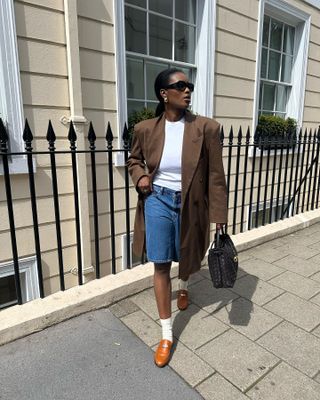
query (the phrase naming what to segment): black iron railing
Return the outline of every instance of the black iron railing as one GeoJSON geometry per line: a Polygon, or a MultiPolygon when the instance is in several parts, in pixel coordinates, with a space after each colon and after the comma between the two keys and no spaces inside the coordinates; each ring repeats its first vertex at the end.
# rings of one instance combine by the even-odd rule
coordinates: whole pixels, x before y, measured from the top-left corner
{"type": "MultiPolygon", "coordinates": [[[[232,127],[226,139],[222,128],[220,139],[223,147],[228,194],[229,219],[228,228],[235,234],[307,211],[318,208],[319,202],[320,174],[319,165],[320,129],[298,134],[293,142],[290,138],[283,142],[273,142],[270,138],[252,137],[248,128],[244,137],[241,127],[235,137],[232,127]]],[[[114,137],[109,123],[106,132],[104,149],[96,149],[97,138],[91,122],[87,137],[89,149],[78,149],[76,132],[71,121],[68,136],[70,148],[62,151],[56,149],[56,136],[50,120],[47,132],[48,151],[33,151],[33,136],[27,120],[23,134],[25,152],[9,152],[7,131],[0,119],[0,160],[3,166],[3,177],[0,181],[0,190],[6,193],[6,201],[11,239],[11,244],[1,242],[0,246],[11,246],[16,290],[18,304],[22,303],[21,285],[19,269],[19,259],[14,208],[15,199],[12,193],[12,177],[9,172],[10,158],[19,155],[27,158],[29,189],[32,215],[34,242],[40,297],[44,297],[42,254],[39,231],[38,210],[38,199],[35,182],[34,162],[39,154],[48,156],[51,173],[52,199],[58,261],[60,290],[65,290],[65,269],[63,253],[63,236],[61,226],[60,196],[57,174],[57,155],[68,154],[71,158],[72,180],[72,194],[74,203],[78,284],[83,285],[83,273],[82,246],[90,246],[90,243],[82,243],[79,195],[78,159],[81,154],[86,155],[89,162],[89,175],[91,180],[94,252],[95,277],[99,279],[101,275],[101,237],[99,233],[100,220],[97,181],[97,155],[102,153],[106,156],[104,164],[107,170],[108,182],[107,190],[109,211],[108,224],[110,228],[110,252],[108,256],[111,263],[111,273],[116,274],[116,261],[119,256],[116,249],[116,236],[120,234],[116,230],[117,214],[115,209],[114,156],[115,152],[122,152],[126,162],[129,155],[129,134],[125,125],[122,137],[124,146],[120,149],[114,149],[113,145],[114,137]]],[[[126,234],[125,251],[127,268],[131,268],[132,262],[130,235],[132,224],[130,217],[129,177],[127,167],[124,165],[125,226],[120,233],[126,234]]]]}

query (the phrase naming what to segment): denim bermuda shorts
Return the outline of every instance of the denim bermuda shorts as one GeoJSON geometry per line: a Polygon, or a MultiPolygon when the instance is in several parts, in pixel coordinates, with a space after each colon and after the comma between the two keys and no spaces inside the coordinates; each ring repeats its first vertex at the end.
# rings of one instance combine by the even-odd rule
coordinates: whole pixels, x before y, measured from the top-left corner
{"type": "Polygon", "coordinates": [[[180,235],[180,219],[181,193],[161,186],[153,185],[153,190],[149,196],[145,199],[145,214],[146,236],[146,248],[148,261],[156,263],[164,263],[172,261],[179,261],[180,235]]]}

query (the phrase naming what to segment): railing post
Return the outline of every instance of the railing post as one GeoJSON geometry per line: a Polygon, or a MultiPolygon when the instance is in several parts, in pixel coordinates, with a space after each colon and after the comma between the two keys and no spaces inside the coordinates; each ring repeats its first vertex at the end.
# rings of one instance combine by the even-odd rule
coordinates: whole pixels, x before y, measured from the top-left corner
{"type": "Polygon", "coordinates": [[[109,184],[109,190],[110,212],[110,222],[111,244],[112,268],[112,274],[116,274],[116,261],[115,238],[115,230],[114,207],[114,191],[113,168],[113,155],[112,151],[113,147],[113,134],[111,128],[110,121],[108,124],[106,135],[107,148],[108,162],[109,184]]]}
{"type": "Polygon", "coordinates": [[[91,167],[92,187],[93,204],[94,218],[94,226],[95,248],[95,254],[96,274],[96,278],[101,278],[100,269],[100,261],[99,238],[99,228],[98,207],[97,192],[96,169],[96,162],[95,153],[96,145],[95,147],[96,135],[93,126],[92,121],[90,124],[88,134],[88,140],[90,144],[91,167]]]}
{"type": "Polygon", "coordinates": [[[40,298],[44,298],[43,278],[42,269],[41,255],[40,240],[38,218],[37,205],[34,176],[33,165],[32,150],[32,144],[33,136],[27,120],[26,119],[23,135],[23,139],[25,142],[25,149],[27,153],[28,173],[29,179],[30,195],[32,212],[35,247],[37,263],[37,270],[38,274],[40,298]]]}
{"type": "Polygon", "coordinates": [[[240,232],[243,232],[244,214],[245,203],[246,187],[247,172],[248,160],[248,156],[250,141],[250,131],[249,127],[248,127],[246,135],[245,144],[245,152],[244,167],[243,178],[242,197],[241,216],[240,228],[240,232]]]}
{"type": "Polygon", "coordinates": [[[22,304],[21,282],[20,279],[19,269],[18,254],[16,236],[14,215],[13,208],[13,203],[11,187],[9,168],[8,157],[7,153],[8,151],[8,136],[2,120],[0,117],[0,151],[2,152],[2,156],[4,175],[5,185],[7,204],[8,214],[10,229],[11,243],[13,260],[14,270],[14,278],[17,298],[18,304],[22,304]]]}
{"type": "Polygon", "coordinates": [[[127,164],[128,159],[129,147],[129,133],[127,128],[127,124],[125,123],[123,134],[122,138],[123,138],[124,155],[125,161],[125,196],[126,218],[126,238],[127,238],[126,242],[127,264],[127,268],[131,268],[131,264],[130,243],[130,209],[129,186],[129,176],[127,164]]]}
{"type": "Polygon", "coordinates": [[[242,130],[241,126],[240,126],[237,139],[237,148],[236,163],[235,180],[234,201],[234,209],[233,222],[233,226],[232,233],[235,234],[236,232],[237,212],[238,189],[239,179],[240,159],[241,148],[242,140],[242,130]]]}
{"type": "Polygon", "coordinates": [[[83,285],[83,265],[82,254],[81,233],[80,210],[79,198],[78,181],[78,176],[77,172],[78,170],[77,163],[76,148],[76,144],[77,136],[72,122],[71,120],[69,130],[68,139],[70,142],[71,157],[72,163],[73,181],[74,197],[75,219],[76,230],[77,248],[78,275],[78,279],[79,285],[83,285]]]}
{"type": "Polygon", "coordinates": [[[62,247],[61,228],[60,214],[59,197],[57,179],[57,175],[55,153],[55,145],[56,137],[50,119],[49,121],[47,133],[47,140],[49,144],[48,148],[50,152],[50,160],[52,180],[52,185],[54,205],[55,216],[56,232],[57,244],[59,267],[60,289],[65,290],[64,272],[62,247]]]}

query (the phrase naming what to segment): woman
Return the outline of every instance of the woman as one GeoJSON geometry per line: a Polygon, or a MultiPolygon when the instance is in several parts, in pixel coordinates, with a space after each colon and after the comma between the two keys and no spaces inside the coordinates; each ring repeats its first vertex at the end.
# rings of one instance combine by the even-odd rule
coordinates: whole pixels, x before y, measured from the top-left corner
{"type": "Polygon", "coordinates": [[[135,221],[133,250],[138,255],[142,255],[146,244],[147,259],[154,263],[154,289],[162,330],[162,338],[153,358],[157,366],[162,367],[168,363],[173,342],[171,318],[171,297],[172,291],[170,275],[171,261],[179,261],[179,289],[177,295],[177,305],[180,310],[185,310],[188,305],[188,279],[191,274],[199,270],[209,244],[209,222],[216,223],[218,228],[227,221],[227,198],[225,178],[222,160],[222,151],[219,139],[220,125],[212,119],[194,115],[187,110],[191,100],[191,96],[194,86],[183,72],[177,69],[170,69],[160,72],[155,81],[155,92],[159,102],[155,118],[140,122],[135,126],[131,154],[128,161],[129,170],[134,184],[139,194],[135,221]]]}

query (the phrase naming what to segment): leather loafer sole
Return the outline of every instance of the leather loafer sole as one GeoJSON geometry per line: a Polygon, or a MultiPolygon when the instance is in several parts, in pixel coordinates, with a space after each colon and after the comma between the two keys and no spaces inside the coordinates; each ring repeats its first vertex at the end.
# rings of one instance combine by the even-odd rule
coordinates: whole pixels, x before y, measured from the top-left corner
{"type": "Polygon", "coordinates": [[[159,344],[157,349],[155,352],[154,357],[154,361],[157,366],[161,368],[168,364],[171,354],[172,342],[166,339],[162,339],[159,344]]]}
{"type": "Polygon", "coordinates": [[[178,290],[177,295],[177,306],[179,309],[180,310],[185,310],[188,306],[188,291],[186,290],[180,289],[182,290],[178,290]]]}

